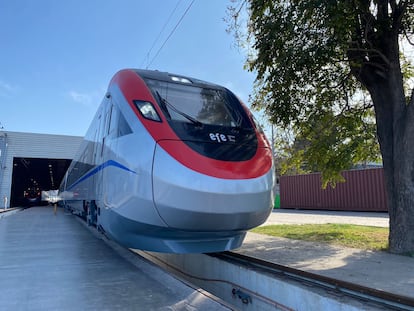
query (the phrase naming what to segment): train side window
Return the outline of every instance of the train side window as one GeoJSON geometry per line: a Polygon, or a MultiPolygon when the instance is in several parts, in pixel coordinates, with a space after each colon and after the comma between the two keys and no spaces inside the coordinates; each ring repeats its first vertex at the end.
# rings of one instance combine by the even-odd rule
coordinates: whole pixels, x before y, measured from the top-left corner
{"type": "Polygon", "coordinates": [[[116,138],[127,135],[132,133],[132,131],[130,127],[122,113],[116,105],[113,105],[109,127],[109,137],[114,138],[116,138]]]}
{"type": "Polygon", "coordinates": [[[122,113],[122,112],[119,111],[118,126],[118,137],[124,136],[132,133],[132,131],[130,127],[122,113]]]}
{"type": "Polygon", "coordinates": [[[106,134],[109,135],[110,131],[110,126],[112,117],[113,109],[113,105],[110,105],[110,106],[107,113],[108,114],[107,129],[106,134]]]}
{"type": "Polygon", "coordinates": [[[119,111],[115,105],[113,106],[112,107],[111,118],[109,128],[109,137],[115,138],[118,137],[118,127],[119,111]]]}

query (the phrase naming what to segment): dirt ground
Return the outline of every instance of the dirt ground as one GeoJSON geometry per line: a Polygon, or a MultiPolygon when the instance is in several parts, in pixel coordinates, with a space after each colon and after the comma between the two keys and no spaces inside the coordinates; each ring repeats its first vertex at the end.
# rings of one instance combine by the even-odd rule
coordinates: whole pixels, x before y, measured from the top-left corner
{"type": "MultiPolygon", "coordinates": [[[[237,252],[272,261],[284,265],[314,273],[351,282],[381,290],[389,291],[404,296],[414,297],[414,258],[390,254],[385,252],[379,252],[334,246],[322,243],[317,243],[272,237],[249,232],[241,248],[237,252]]],[[[364,213],[305,211],[291,210],[275,210],[269,218],[266,224],[284,223],[289,224],[320,223],[345,223],[388,227],[388,215],[384,213],[364,213]]]]}

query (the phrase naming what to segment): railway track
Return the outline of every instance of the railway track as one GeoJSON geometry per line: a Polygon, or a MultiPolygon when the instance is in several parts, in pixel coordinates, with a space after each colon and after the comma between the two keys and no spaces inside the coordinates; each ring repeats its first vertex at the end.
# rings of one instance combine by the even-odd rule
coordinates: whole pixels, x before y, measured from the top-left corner
{"type": "Polygon", "coordinates": [[[414,298],[399,295],[304,271],[288,267],[253,257],[231,252],[225,252],[209,254],[159,254],[138,251],[139,254],[179,276],[219,297],[236,308],[242,310],[320,310],[322,305],[325,310],[337,309],[346,310],[355,310],[360,308],[366,310],[414,310],[414,298]],[[292,299],[303,300],[302,306],[285,298],[289,295],[296,296],[292,299]],[[293,285],[287,288],[280,287],[279,283],[293,285]],[[303,292],[313,293],[307,296],[303,292]],[[322,303],[318,300],[328,300],[322,303]],[[299,291],[292,295],[292,291],[299,291]],[[316,305],[311,305],[314,300],[316,305]],[[316,297],[325,297],[321,299],[316,297]]]}
{"type": "Polygon", "coordinates": [[[414,310],[414,296],[406,296],[376,289],[361,285],[308,272],[234,252],[225,252],[206,254],[179,254],[157,253],[130,249],[131,252],[145,258],[175,275],[204,290],[220,298],[233,309],[240,310],[339,310],[414,310]],[[290,301],[286,301],[282,295],[292,295],[293,290],[294,300],[300,300],[304,295],[295,291],[300,287],[290,287],[286,291],[272,288],[275,284],[264,280],[266,278],[272,280],[278,279],[280,283],[296,283],[302,285],[310,292],[314,292],[314,298],[308,299],[299,307],[290,301]],[[321,302],[315,296],[322,296],[332,300],[337,300],[339,304],[323,302],[321,308],[321,302]],[[275,292],[280,291],[282,296],[275,297],[264,290],[270,288],[275,292]],[[259,279],[252,280],[251,274],[260,275],[259,279]],[[250,279],[250,282],[241,282],[245,279],[250,279]],[[263,284],[257,285],[263,280],[263,284]]]}
{"type": "Polygon", "coordinates": [[[414,310],[414,298],[395,294],[344,281],[304,271],[266,261],[261,259],[232,252],[223,252],[209,255],[219,259],[231,262],[236,265],[240,265],[266,273],[273,275],[276,277],[281,277],[300,282],[310,286],[319,288],[368,303],[387,309],[400,310],[414,310]]]}

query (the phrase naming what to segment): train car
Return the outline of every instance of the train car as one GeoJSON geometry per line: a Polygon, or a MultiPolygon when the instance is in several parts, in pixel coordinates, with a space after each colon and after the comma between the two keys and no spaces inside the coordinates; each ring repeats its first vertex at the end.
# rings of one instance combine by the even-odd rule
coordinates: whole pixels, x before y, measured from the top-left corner
{"type": "Polygon", "coordinates": [[[263,132],[254,120],[253,115],[231,91],[221,86],[184,76],[156,71],[133,69],[124,69],[115,74],[110,83],[106,94],[95,116],[76,157],[72,162],[60,187],[60,194],[65,206],[80,215],[84,215],[89,223],[126,247],[161,252],[184,253],[200,253],[224,251],[236,248],[242,244],[246,231],[263,223],[271,212],[273,199],[272,189],[274,178],[271,148],[263,132]]]}
{"type": "Polygon", "coordinates": [[[41,191],[39,187],[34,186],[26,189],[23,194],[25,207],[29,207],[33,206],[38,205],[41,203],[41,191]]]}

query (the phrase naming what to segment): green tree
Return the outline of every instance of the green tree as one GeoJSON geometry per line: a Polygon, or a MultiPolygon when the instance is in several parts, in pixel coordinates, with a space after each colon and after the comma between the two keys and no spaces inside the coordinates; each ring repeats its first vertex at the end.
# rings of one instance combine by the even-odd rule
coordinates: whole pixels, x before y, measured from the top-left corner
{"type": "Polygon", "coordinates": [[[307,143],[302,155],[307,164],[322,171],[326,181],[339,180],[339,171],[354,161],[375,158],[377,153],[375,145],[378,139],[384,169],[390,218],[389,249],[395,253],[414,253],[414,92],[409,87],[413,77],[412,66],[404,56],[403,41],[412,49],[411,37],[414,32],[414,0],[336,0],[245,0],[235,2],[234,6],[229,8],[232,19],[231,27],[239,41],[249,48],[246,64],[247,69],[256,73],[255,85],[251,100],[254,107],[264,109],[272,122],[281,126],[292,125],[300,139],[305,139],[307,143]],[[240,12],[243,7],[247,9],[246,27],[240,27],[243,22],[240,12]],[[246,37],[242,37],[243,29],[247,29],[246,37]]]}

